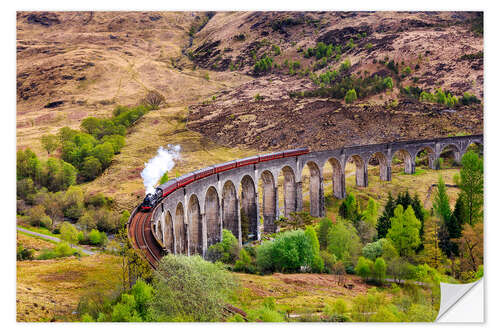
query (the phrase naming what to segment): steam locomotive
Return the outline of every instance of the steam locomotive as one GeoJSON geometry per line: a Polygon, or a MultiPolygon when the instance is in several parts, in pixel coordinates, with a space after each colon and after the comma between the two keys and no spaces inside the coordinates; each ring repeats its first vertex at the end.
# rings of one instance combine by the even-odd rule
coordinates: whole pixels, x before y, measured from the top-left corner
{"type": "Polygon", "coordinates": [[[194,181],[222,172],[243,166],[250,165],[277,159],[297,156],[309,153],[309,148],[300,148],[296,149],[250,157],[211,166],[191,173],[189,173],[160,185],[155,189],[154,193],[148,193],[141,204],[139,208],[142,211],[149,211],[155,207],[160,202],[162,198],[173,192],[177,189],[185,186],[194,181]]]}

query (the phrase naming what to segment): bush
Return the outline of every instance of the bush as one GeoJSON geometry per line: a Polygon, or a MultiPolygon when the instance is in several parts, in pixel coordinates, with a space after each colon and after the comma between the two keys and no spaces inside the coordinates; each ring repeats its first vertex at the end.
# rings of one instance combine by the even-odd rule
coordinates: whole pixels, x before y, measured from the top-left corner
{"type": "Polygon", "coordinates": [[[322,258],[320,255],[320,247],[318,238],[316,232],[312,226],[308,226],[305,231],[305,233],[309,240],[312,246],[313,253],[313,257],[311,265],[311,268],[312,272],[316,273],[320,273],[323,271],[324,267],[324,263],[322,258]]]}
{"type": "Polygon", "coordinates": [[[310,239],[303,230],[296,230],[294,231],[288,231],[280,235],[273,241],[264,242],[257,250],[257,264],[261,272],[272,271],[276,270],[282,272],[298,272],[303,268],[307,268],[311,269],[314,259],[314,250],[310,239]]]}
{"type": "Polygon", "coordinates": [[[165,97],[157,91],[155,90],[151,90],[153,91],[149,91],[143,100],[143,104],[147,106],[151,109],[153,110],[157,110],[162,103],[165,102],[165,97]]]}
{"type": "Polygon", "coordinates": [[[33,260],[34,258],[34,256],[35,250],[33,249],[24,248],[23,245],[19,245],[17,248],[16,258],[20,261],[25,260],[33,260]]]}
{"type": "Polygon", "coordinates": [[[254,68],[254,73],[256,74],[265,73],[271,70],[274,60],[266,55],[263,55],[263,56],[260,60],[255,63],[254,68]]]}
{"type": "Polygon", "coordinates": [[[230,264],[234,264],[238,257],[240,249],[239,248],[238,241],[231,231],[223,229],[222,241],[213,245],[208,248],[207,255],[207,259],[213,262],[219,261],[223,263],[230,264]]]}
{"type": "Polygon", "coordinates": [[[328,238],[328,234],[330,229],[333,225],[333,223],[330,219],[326,218],[322,218],[319,223],[318,234],[317,234],[321,250],[322,249],[326,249],[327,245],[328,238]]]}
{"type": "Polygon", "coordinates": [[[351,66],[351,63],[349,59],[347,59],[341,64],[340,69],[340,71],[343,72],[347,72],[351,66]]]}
{"type": "Polygon", "coordinates": [[[357,98],[356,90],[354,89],[350,89],[346,94],[344,99],[345,101],[345,103],[350,104],[354,102],[357,98]]]}
{"type": "Polygon", "coordinates": [[[327,247],[328,251],[336,256],[336,258],[340,260],[346,264],[351,261],[356,259],[361,249],[361,245],[360,240],[355,228],[349,222],[345,221],[339,219],[331,228],[328,235],[328,245],[327,247]]]}
{"type": "Polygon", "coordinates": [[[461,98],[460,99],[460,103],[463,105],[467,105],[476,104],[480,103],[480,101],[475,95],[465,92],[461,98]]]}
{"type": "Polygon", "coordinates": [[[256,272],[256,269],[252,262],[252,259],[248,253],[245,249],[241,249],[239,254],[239,258],[236,262],[234,266],[234,270],[238,272],[243,272],[253,274],[256,272]]]}
{"type": "Polygon", "coordinates": [[[384,87],[387,89],[391,89],[392,91],[393,87],[393,81],[391,77],[385,77],[383,80],[384,87]]]}
{"type": "Polygon", "coordinates": [[[42,250],[42,252],[35,258],[38,260],[45,260],[57,258],[66,257],[74,255],[80,255],[80,252],[77,250],[72,248],[67,242],[63,241],[60,241],[53,250],[49,249],[42,250]]]}
{"type": "Polygon", "coordinates": [[[361,257],[358,258],[358,262],[355,269],[357,275],[361,277],[365,280],[366,280],[372,275],[373,269],[373,265],[374,265],[372,261],[361,256],[361,257]]]}
{"type": "Polygon", "coordinates": [[[320,255],[323,261],[324,265],[324,269],[326,273],[333,274],[335,271],[335,264],[337,260],[336,259],[335,255],[330,253],[329,252],[324,250],[320,252],[320,255]]]}
{"type": "Polygon", "coordinates": [[[168,255],[161,258],[153,284],[153,295],[151,303],[151,316],[153,321],[218,321],[222,319],[223,308],[234,291],[236,283],[232,275],[222,268],[220,264],[216,264],[205,261],[200,256],[168,255]]]}
{"type": "Polygon", "coordinates": [[[373,268],[373,275],[376,280],[380,283],[381,282],[385,279],[387,267],[384,259],[382,258],[377,258],[375,261],[373,268]]]}
{"type": "Polygon", "coordinates": [[[104,246],[107,241],[107,237],[106,233],[102,232],[97,231],[99,230],[93,229],[92,229],[90,233],[89,232],[88,237],[90,244],[95,245],[104,246]]]}

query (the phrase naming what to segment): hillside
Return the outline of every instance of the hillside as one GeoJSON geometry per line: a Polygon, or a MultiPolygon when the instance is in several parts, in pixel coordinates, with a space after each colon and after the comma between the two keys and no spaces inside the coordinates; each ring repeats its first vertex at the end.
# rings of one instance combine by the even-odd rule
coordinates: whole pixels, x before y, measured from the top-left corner
{"type": "Polygon", "coordinates": [[[348,145],[437,136],[482,132],[483,122],[482,104],[457,105],[452,108],[401,94],[403,87],[412,86],[431,91],[440,87],[458,98],[467,92],[483,99],[483,40],[476,27],[481,18],[476,13],[458,12],[426,13],[392,12],[222,12],[218,13],[164,12],[17,12],[17,149],[31,148],[42,158],[47,157],[38,140],[43,133],[55,133],[63,126],[78,128],[82,119],[89,116],[109,116],[115,106],[138,104],[148,90],[155,89],[165,96],[167,104],[158,110],[149,113],[130,130],[124,148],[104,174],[84,186],[91,192],[102,192],[115,198],[120,207],[130,209],[144,193],[140,174],[145,162],[154,156],[159,145],[180,144],[182,148],[181,159],[172,172],[184,173],[206,165],[266,151],[307,145],[312,149],[325,149],[348,145]],[[346,104],[343,98],[312,96],[321,86],[317,80],[328,71],[338,70],[347,59],[351,65],[341,74],[364,79],[391,77],[394,83],[392,88],[360,96],[353,104],[346,104]],[[306,56],[309,48],[315,49],[320,42],[340,48],[336,56],[321,58],[306,56]],[[255,64],[266,56],[272,58],[272,68],[255,73],[255,64]],[[411,74],[402,74],[407,66],[411,74]]]}

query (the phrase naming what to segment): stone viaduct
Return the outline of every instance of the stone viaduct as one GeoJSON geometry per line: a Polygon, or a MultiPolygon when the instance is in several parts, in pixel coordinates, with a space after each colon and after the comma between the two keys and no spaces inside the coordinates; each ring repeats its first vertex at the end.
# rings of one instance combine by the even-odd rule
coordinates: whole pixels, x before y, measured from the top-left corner
{"type": "Polygon", "coordinates": [[[397,151],[404,159],[404,171],[409,174],[414,173],[417,154],[423,151],[427,152],[429,167],[435,169],[437,165],[436,161],[444,151],[451,151],[456,162],[460,162],[463,155],[472,143],[483,145],[483,134],[470,136],[452,137],[347,147],[331,150],[311,152],[300,156],[282,158],[236,168],[201,179],[175,191],[168,195],[155,207],[151,214],[152,231],[156,240],[167,253],[200,254],[204,256],[209,246],[221,241],[223,228],[231,231],[242,244],[242,213],[246,216],[249,222],[248,239],[253,240],[260,239],[261,228],[266,233],[277,232],[277,227],[274,222],[280,215],[289,216],[291,212],[302,211],[302,170],[308,168],[310,176],[309,184],[310,212],[313,217],[325,216],[324,187],[323,170],[328,163],[331,167],[332,171],[333,194],[337,199],[346,197],[345,169],[348,162],[354,162],[356,167],[355,176],[357,186],[364,187],[368,186],[367,164],[370,159],[377,159],[380,172],[380,180],[391,181],[391,163],[397,151]],[[283,178],[283,207],[279,207],[278,192],[278,176],[283,178]],[[262,193],[259,193],[259,179],[261,183],[262,193]],[[258,227],[262,222],[263,228],[258,227]]]}

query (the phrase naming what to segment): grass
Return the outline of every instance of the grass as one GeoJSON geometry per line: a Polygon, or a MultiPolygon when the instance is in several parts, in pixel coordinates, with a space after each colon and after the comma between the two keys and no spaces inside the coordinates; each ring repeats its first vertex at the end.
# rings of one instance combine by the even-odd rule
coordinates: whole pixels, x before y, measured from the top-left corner
{"type": "Polygon", "coordinates": [[[38,236],[36,236],[30,235],[20,231],[18,231],[17,234],[17,243],[23,245],[24,248],[30,248],[36,250],[34,251],[38,251],[46,249],[51,249],[55,248],[55,244],[57,244],[57,242],[49,240],[44,239],[38,236]]]}
{"type": "Polygon", "coordinates": [[[73,313],[76,309],[80,297],[89,290],[108,293],[120,285],[121,269],[121,260],[119,256],[105,255],[95,255],[79,258],[72,257],[40,261],[25,261],[17,262],[17,321],[29,322],[38,321],[69,321],[77,319],[77,315],[73,313]]]}
{"type": "Polygon", "coordinates": [[[25,225],[21,225],[21,227],[30,231],[36,232],[42,234],[58,238],[60,238],[59,235],[55,234],[54,234],[49,230],[47,228],[41,227],[37,227],[25,225]]]}
{"type": "Polygon", "coordinates": [[[349,305],[353,298],[360,294],[365,294],[370,287],[363,282],[359,277],[353,276],[347,276],[346,283],[353,283],[355,287],[351,290],[338,285],[336,281],[336,276],[327,274],[282,274],[278,273],[263,276],[239,273],[235,273],[239,280],[241,288],[239,288],[234,300],[234,305],[241,308],[246,311],[259,308],[263,303],[265,298],[272,297],[276,298],[277,309],[281,311],[294,315],[302,315],[313,314],[321,312],[326,304],[334,301],[339,298],[343,298],[349,305]]]}

